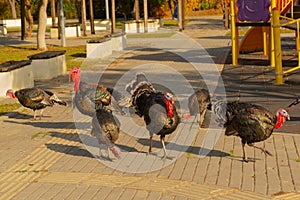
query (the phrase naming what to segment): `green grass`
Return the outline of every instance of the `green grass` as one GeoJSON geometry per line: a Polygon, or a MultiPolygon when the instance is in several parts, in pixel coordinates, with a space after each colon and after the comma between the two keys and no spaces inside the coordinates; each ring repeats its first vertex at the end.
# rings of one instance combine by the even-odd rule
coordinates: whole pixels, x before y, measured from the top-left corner
{"type": "Polygon", "coordinates": [[[176,33],[169,32],[167,33],[135,33],[127,34],[126,37],[129,38],[160,38],[164,37],[162,38],[170,37],[176,33]]]}
{"type": "Polygon", "coordinates": [[[42,137],[43,138],[47,136],[50,136],[50,133],[48,132],[39,132],[37,133],[32,135],[31,138],[32,139],[34,139],[38,137],[42,137]]]}
{"type": "Polygon", "coordinates": [[[0,116],[3,115],[4,115],[10,112],[19,108],[20,106],[21,108],[21,104],[17,103],[12,103],[14,104],[4,104],[0,105],[0,116]]]}
{"type": "Polygon", "coordinates": [[[234,157],[234,150],[230,150],[230,151],[229,154],[230,152],[230,157],[234,157]]]}
{"type": "MultiPolygon", "coordinates": [[[[1,50],[0,59],[1,63],[12,60],[16,61],[23,60],[28,60],[28,56],[42,52],[42,51],[36,49],[36,46],[0,46],[0,52],[1,50]]],[[[81,46],[64,47],[54,46],[47,46],[47,47],[49,51],[66,50],[66,56],[67,70],[71,69],[74,65],[76,65],[80,66],[83,60],[86,56],[86,49],[85,45],[81,46]],[[82,58],[83,59],[78,59],[78,58],[82,58]]]]}
{"type": "MultiPolygon", "coordinates": [[[[174,19],[175,20],[164,20],[163,23],[164,21],[164,26],[167,27],[171,27],[178,26],[178,20],[174,19]]],[[[185,20],[184,23],[187,24],[191,21],[188,20],[185,20]]]]}

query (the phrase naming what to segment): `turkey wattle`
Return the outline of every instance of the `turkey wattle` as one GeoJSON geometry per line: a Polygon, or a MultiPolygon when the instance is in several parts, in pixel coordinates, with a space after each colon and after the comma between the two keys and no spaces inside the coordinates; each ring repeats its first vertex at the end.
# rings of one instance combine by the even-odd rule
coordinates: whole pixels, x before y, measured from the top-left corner
{"type": "Polygon", "coordinates": [[[243,160],[248,163],[248,159],[245,147],[245,144],[252,147],[259,149],[267,155],[271,155],[271,153],[264,148],[255,146],[254,143],[258,142],[263,141],[270,137],[274,129],[277,129],[281,127],[288,118],[289,121],[290,117],[287,110],[281,108],[277,111],[275,115],[265,108],[261,106],[249,103],[239,102],[236,101],[227,103],[221,100],[212,102],[212,109],[218,118],[218,122],[226,128],[225,135],[229,136],[232,135],[237,136],[241,138],[243,153],[243,160]]]}
{"type": "Polygon", "coordinates": [[[11,89],[7,90],[7,91],[6,95],[10,97],[11,98],[17,98],[21,105],[28,108],[33,110],[34,111],[34,115],[33,119],[36,120],[36,110],[41,110],[39,115],[41,120],[41,118],[43,113],[43,110],[47,107],[52,107],[55,103],[66,106],[67,104],[66,102],[59,99],[53,92],[39,88],[35,87],[36,88],[26,88],[15,91],[15,92],[11,89]]]}

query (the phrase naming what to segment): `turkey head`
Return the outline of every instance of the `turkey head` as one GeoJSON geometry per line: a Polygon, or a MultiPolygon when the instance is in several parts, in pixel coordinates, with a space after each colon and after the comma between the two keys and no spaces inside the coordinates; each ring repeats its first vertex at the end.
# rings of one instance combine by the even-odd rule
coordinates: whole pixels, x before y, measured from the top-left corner
{"type": "Polygon", "coordinates": [[[75,66],[69,71],[69,80],[70,82],[70,78],[72,75],[72,79],[74,82],[74,90],[76,93],[79,89],[80,79],[80,72],[81,72],[79,67],[75,66]]]}
{"type": "Polygon", "coordinates": [[[277,120],[277,121],[274,128],[277,129],[281,127],[284,123],[286,120],[286,119],[290,120],[290,118],[289,113],[288,115],[289,110],[286,110],[282,108],[281,108],[276,112],[277,120]]]}
{"type": "Polygon", "coordinates": [[[16,98],[16,97],[13,90],[12,89],[8,89],[10,90],[7,90],[6,95],[7,96],[11,98],[16,98]]]}

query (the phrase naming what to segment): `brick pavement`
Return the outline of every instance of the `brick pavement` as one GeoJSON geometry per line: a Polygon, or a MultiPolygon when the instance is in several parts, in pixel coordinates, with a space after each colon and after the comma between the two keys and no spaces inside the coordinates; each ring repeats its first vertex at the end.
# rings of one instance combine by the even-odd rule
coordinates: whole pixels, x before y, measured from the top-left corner
{"type": "MultiPolygon", "coordinates": [[[[221,133],[207,132],[214,130],[205,128],[199,130],[194,126],[190,129],[194,136],[188,134],[191,144],[187,147],[174,137],[187,132],[179,132],[167,138],[168,144],[168,151],[177,153],[181,150],[180,156],[164,166],[159,159],[154,159],[150,164],[158,163],[165,167],[146,173],[125,172],[124,166],[138,170],[142,169],[147,160],[139,160],[139,155],[144,155],[147,150],[148,138],[146,131],[139,133],[141,129],[125,124],[120,138],[117,143],[122,148],[127,159],[121,160],[119,165],[113,168],[109,163],[94,158],[92,150],[96,148],[93,144],[86,145],[82,139],[89,130],[87,122],[89,118],[78,118],[76,124],[87,126],[86,130],[75,127],[71,99],[72,84],[67,82],[67,76],[62,76],[48,81],[38,81],[37,85],[54,90],[58,95],[69,102],[69,107],[56,106],[45,110],[45,118],[40,121],[30,121],[32,112],[22,108],[6,116],[0,116],[1,133],[0,139],[0,199],[157,199],[300,199],[300,184],[299,161],[300,136],[295,134],[298,117],[288,125],[286,130],[277,132],[268,140],[257,145],[263,145],[275,155],[271,157],[266,157],[258,151],[248,148],[249,155],[256,162],[247,163],[241,162],[242,152],[239,138],[233,137],[226,137],[221,133]],[[213,150],[206,156],[200,157],[204,152],[210,138],[215,144],[213,150]],[[127,132],[141,134],[141,137],[135,137],[127,132]],[[115,170],[119,167],[124,170],[115,170]]],[[[170,39],[169,49],[161,48],[157,43],[163,43],[168,39],[128,39],[128,48],[123,55],[117,54],[106,60],[97,61],[96,65],[85,71],[96,76],[100,69],[105,68],[107,63],[111,63],[103,74],[101,80],[104,84],[112,86],[129,70],[151,63],[153,77],[166,75],[166,72],[156,71],[156,66],[167,66],[179,72],[190,82],[193,88],[202,87],[208,82],[202,80],[204,75],[197,75],[191,64],[182,58],[180,52],[170,49],[180,43],[182,35],[175,34],[170,39]]],[[[217,70],[223,70],[223,79],[230,98],[234,99],[240,96],[242,101],[252,101],[256,98],[271,109],[275,109],[275,98],[280,103],[289,98],[276,95],[270,100],[270,94],[253,97],[249,95],[248,85],[252,82],[253,73],[249,74],[245,65],[235,68],[229,65],[223,65],[226,61],[226,56],[230,49],[228,45],[229,38],[224,36],[226,31],[222,27],[221,17],[205,17],[201,20],[192,21],[184,33],[198,42],[206,50],[217,65],[217,70]],[[235,74],[241,74],[244,79],[240,78],[235,74]]],[[[271,71],[264,79],[255,79],[263,82],[267,92],[271,85],[267,80],[272,77],[271,71]]],[[[286,86],[287,93],[292,98],[295,92],[299,91],[297,87],[286,86]]],[[[155,136],[154,149],[160,155],[160,144],[155,136]]],[[[206,73],[215,71],[202,67],[206,73]]],[[[207,61],[204,53],[199,60],[207,61]]],[[[138,123],[142,123],[141,119],[134,118],[138,123]]],[[[276,93],[276,87],[271,94],[276,93]]]]}

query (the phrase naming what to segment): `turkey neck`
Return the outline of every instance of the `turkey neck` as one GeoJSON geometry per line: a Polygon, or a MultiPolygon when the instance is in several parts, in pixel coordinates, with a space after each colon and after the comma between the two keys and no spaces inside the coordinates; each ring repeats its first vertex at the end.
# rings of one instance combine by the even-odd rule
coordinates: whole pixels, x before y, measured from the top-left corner
{"type": "Polygon", "coordinates": [[[285,117],[281,116],[278,112],[277,114],[277,121],[274,127],[276,129],[280,128],[283,124],[285,121],[285,117]]]}
{"type": "Polygon", "coordinates": [[[165,96],[164,98],[166,105],[167,115],[168,117],[172,117],[174,114],[174,110],[172,102],[167,99],[165,96]]]}

